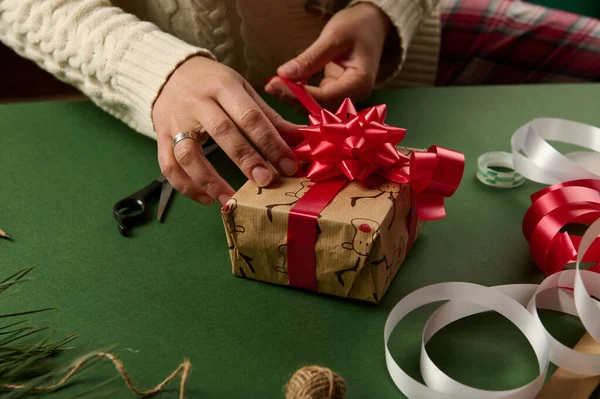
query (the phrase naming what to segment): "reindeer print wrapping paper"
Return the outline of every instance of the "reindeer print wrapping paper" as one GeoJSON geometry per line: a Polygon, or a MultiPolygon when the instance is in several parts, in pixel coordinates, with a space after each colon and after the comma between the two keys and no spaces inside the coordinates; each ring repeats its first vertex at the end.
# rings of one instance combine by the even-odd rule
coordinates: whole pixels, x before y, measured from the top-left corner
{"type": "MultiPolygon", "coordinates": [[[[316,270],[317,292],[377,303],[381,300],[406,256],[408,237],[408,218],[411,207],[410,185],[403,185],[383,180],[368,188],[356,182],[349,183],[320,214],[318,221],[316,249],[316,270]]],[[[250,182],[246,183],[224,207],[222,212],[234,275],[282,285],[289,285],[287,270],[287,254],[286,250],[288,215],[291,208],[306,192],[312,183],[306,178],[282,178],[276,186],[259,189],[250,182]]],[[[417,235],[422,227],[422,222],[418,222],[417,235]]]]}

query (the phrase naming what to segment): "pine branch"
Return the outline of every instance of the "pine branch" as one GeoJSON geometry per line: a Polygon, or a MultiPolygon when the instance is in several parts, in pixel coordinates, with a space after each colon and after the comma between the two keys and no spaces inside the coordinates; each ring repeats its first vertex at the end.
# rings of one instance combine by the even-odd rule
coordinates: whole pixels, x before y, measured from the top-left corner
{"type": "MultiPolygon", "coordinates": [[[[66,345],[75,339],[77,335],[71,334],[56,340],[54,338],[54,332],[48,327],[37,328],[29,325],[30,319],[23,316],[49,311],[55,308],[44,308],[40,309],[0,314],[0,391],[4,386],[36,380],[41,377],[54,376],[57,371],[62,369],[55,360],[56,355],[68,349],[66,345]],[[19,318],[15,321],[3,322],[11,318],[19,318]]],[[[25,267],[0,281],[0,302],[20,292],[15,286],[34,279],[28,275],[34,270],[35,266],[25,267]]]]}
{"type": "MultiPolygon", "coordinates": [[[[74,333],[54,341],[54,331],[47,327],[38,328],[28,325],[29,319],[23,319],[0,326],[0,393],[3,399],[14,399],[51,392],[63,387],[72,379],[90,370],[102,360],[111,362],[129,390],[139,397],[150,397],[160,392],[179,375],[181,376],[180,389],[180,399],[184,398],[187,378],[192,364],[187,359],[164,380],[153,388],[145,390],[136,386],[120,361],[115,355],[106,351],[90,352],[80,357],[68,365],[61,365],[56,358],[59,353],[73,348],[65,346],[78,337],[74,333]],[[50,333],[33,343],[29,343],[31,339],[39,336],[45,331],[50,333]]],[[[15,285],[33,279],[26,277],[35,267],[26,267],[0,282],[0,293],[6,293],[0,297],[3,300],[15,294],[16,290],[6,292],[15,285]]],[[[105,391],[100,390],[115,379],[109,379],[88,389],[77,397],[107,397],[114,394],[115,390],[105,391]]],[[[55,308],[40,309],[6,314],[0,314],[0,323],[7,319],[48,311],[55,308]]]]}

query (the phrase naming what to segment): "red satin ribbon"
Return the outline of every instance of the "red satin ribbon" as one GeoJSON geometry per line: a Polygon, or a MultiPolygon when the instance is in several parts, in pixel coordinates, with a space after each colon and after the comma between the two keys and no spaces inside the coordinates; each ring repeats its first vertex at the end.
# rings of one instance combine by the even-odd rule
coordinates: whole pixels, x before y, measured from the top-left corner
{"type": "Polygon", "coordinates": [[[319,215],[336,195],[349,182],[343,179],[335,179],[313,185],[291,209],[288,218],[287,245],[287,252],[289,284],[295,287],[311,290],[316,290],[316,281],[315,277],[316,267],[316,259],[315,248],[317,236],[317,223],[319,215]]]}
{"type": "MultiPolygon", "coordinates": [[[[532,204],[524,216],[522,228],[523,233],[530,244],[531,255],[534,262],[545,274],[550,275],[560,271],[569,263],[575,263],[581,237],[560,231],[568,224],[591,224],[600,217],[600,180],[592,179],[581,179],[558,184],[546,188],[535,193],[531,196],[532,204]]],[[[583,262],[593,262],[598,263],[588,270],[600,272],[600,241],[597,237],[583,258],[583,262]]]]}
{"type": "Polygon", "coordinates": [[[310,113],[309,117],[310,125],[298,130],[306,139],[294,149],[300,160],[309,163],[305,175],[315,183],[299,201],[291,208],[288,220],[287,252],[289,281],[290,285],[316,291],[315,266],[315,252],[317,217],[348,181],[358,181],[365,183],[375,175],[400,183],[411,183],[413,200],[409,228],[409,249],[415,240],[417,220],[433,220],[445,217],[444,198],[452,196],[458,187],[464,170],[464,154],[434,145],[425,152],[413,152],[409,158],[394,148],[405,136],[407,130],[384,124],[387,109],[386,105],[379,105],[357,112],[350,99],[346,99],[335,114],[323,109],[310,95],[302,85],[280,78],[289,88],[310,113]]]}

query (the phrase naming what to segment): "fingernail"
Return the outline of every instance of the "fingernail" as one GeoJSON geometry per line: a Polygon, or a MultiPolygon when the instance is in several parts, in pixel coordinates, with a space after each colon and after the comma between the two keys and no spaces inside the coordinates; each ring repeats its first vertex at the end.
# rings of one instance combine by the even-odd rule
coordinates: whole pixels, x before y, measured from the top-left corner
{"type": "Polygon", "coordinates": [[[298,68],[296,64],[294,63],[289,63],[282,65],[280,68],[280,72],[288,77],[292,77],[296,76],[298,72],[298,68]]]}
{"type": "Polygon", "coordinates": [[[258,166],[253,169],[251,173],[254,180],[259,186],[267,186],[271,181],[273,176],[272,172],[265,168],[261,166],[258,166]]]}
{"type": "Polygon", "coordinates": [[[200,195],[198,198],[198,201],[204,205],[211,205],[213,201],[213,200],[211,197],[207,196],[200,195]]]}
{"type": "Polygon", "coordinates": [[[293,159],[289,158],[284,158],[279,162],[279,166],[281,171],[284,175],[291,176],[295,174],[297,170],[297,164],[293,159]]]}
{"type": "Polygon", "coordinates": [[[218,196],[218,200],[221,206],[225,205],[228,202],[231,197],[230,195],[226,194],[222,194],[218,196]]]}

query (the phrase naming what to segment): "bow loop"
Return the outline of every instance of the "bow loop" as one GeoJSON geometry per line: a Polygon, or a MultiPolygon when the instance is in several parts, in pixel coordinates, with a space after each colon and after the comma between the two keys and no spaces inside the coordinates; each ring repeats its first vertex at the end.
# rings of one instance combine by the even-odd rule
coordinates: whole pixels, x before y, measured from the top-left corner
{"type": "Polygon", "coordinates": [[[329,142],[337,145],[341,145],[344,140],[346,139],[347,135],[347,130],[346,126],[342,123],[334,123],[330,124],[324,124],[320,125],[321,135],[329,142]]]}
{"type": "Polygon", "coordinates": [[[322,135],[321,130],[319,125],[313,125],[309,126],[298,128],[299,133],[304,136],[304,137],[308,143],[316,145],[324,139],[322,135]]]}
{"type": "Polygon", "coordinates": [[[336,115],[325,109],[321,109],[321,123],[325,124],[329,124],[342,123],[342,119],[340,118],[336,115]]]}
{"type": "Polygon", "coordinates": [[[343,122],[347,122],[350,118],[351,117],[356,117],[357,115],[357,111],[353,104],[349,98],[346,98],[340,106],[336,114],[339,118],[341,118],[343,122]]]}
{"type": "Polygon", "coordinates": [[[342,172],[337,164],[325,163],[317,161],[313,161],[310,165],[307,171],[307,177],[311,180],[317,182],[323,181],[337,177],[341,176],[342,172]]]}
{"type": "Polygon", "coordinates": [[[444,198],[452,196],[459,186],[463,174],[465,161],[464,155],[458,152],[437,146],[432,146],[425,152],[413,152],[411,156],[410,165],[410,171],[411,185],[417,196],[419,217],[422,220],[435,220],[443,218],[446,216],[444,208],[444,198]]]}
{"type": "Polygon", "coordinates": [[[372,107],[366,109],[359,112],[358,117],[366,123],[375,122],[381,122],[384,120],[380,117],[382,113],[384,115],[386,114],[385,110],[380,112],[381,111],[378,111],[376,107],[372,107]]]}
{"type": "Polygon", "coordinates": [[[304,162],[308,162],[312,160],[312,155],[311,157],[312,150],[308,142],[308,141],[305,140],[304,142],[294,148],[295,153],[299,159],[300,160],[304,162]]]}
{"type": "Polygon", "coordinates": [[[389,130],[382,125],[377,123],[372,122],[367,125],[363,132],[363,136],[369,141],[377,144],[381,144],[389,142],[389,130]]]}
{"type": "Polygon", "coordinates": [[[401,142],[404,138],[406,134],[406,129],[402,128],[399,128],[391,126],[385,126],[388,130],[389,143],[393,144],[391,145],[396,145],[401,142]]]}
{"type": "Polygon", "coordinates": [[[338,147],[330,142],[323,141],[313,148],[311,154],[314,160],[326,163],[335,163],[343,161],[343,154],[340,152],[338,147]]]}

